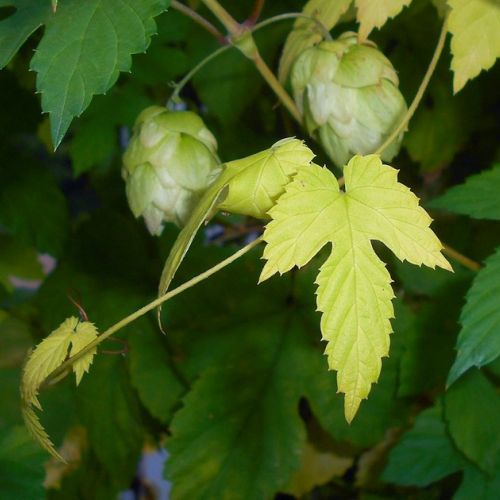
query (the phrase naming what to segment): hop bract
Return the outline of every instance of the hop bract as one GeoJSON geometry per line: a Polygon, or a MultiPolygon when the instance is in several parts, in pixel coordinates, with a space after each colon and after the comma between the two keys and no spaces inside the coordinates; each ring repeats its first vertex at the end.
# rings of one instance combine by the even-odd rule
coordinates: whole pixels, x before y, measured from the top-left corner
{"type": "MultiPolygon", "coordinates": [[[[309,133],[320,141],[327,153],[338,167],[342,167],[355,154],[365,155],[374,152],[384,141],[399,123],[406,111],[406,103],[398,88],[398,78],[395,70],[389,60],[370,42],[359,44],[355,33],[346,33],[334,41],[325,41],[302,52],[292,67],[291,81],[296,102],[303,115],[305,125],[309,133]]],[[[391,160],[398,151],[402,138],[402,134],[381,154],[384,160],[391,160]]]]}
{"type": "Polygon", "coordinates": [[[165,222],[171,221],[179,225],[183,225],[202,194],[217,177],[220,171],[220,163],[216,153],[217,145],[216,140],[199,116],[189,111],[171,111],[159,106],[153,106],[144,110],[138,117],[135,124],[133,136],[123,158],[123,176],[126,181],[126,193],[130,207],[135,217],[143,216],[149,231],[156,235],[161,234],[165,222]]]}

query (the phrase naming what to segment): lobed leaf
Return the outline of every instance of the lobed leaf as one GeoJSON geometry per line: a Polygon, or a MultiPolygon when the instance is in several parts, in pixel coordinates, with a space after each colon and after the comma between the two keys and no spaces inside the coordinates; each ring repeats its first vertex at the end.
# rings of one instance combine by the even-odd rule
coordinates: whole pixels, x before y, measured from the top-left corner
{"type": "Polygon", "coordinates": [[[357,20],[360,25],[359,28],[359,36],[361,40],[366,40],[374,27],[379,29],[386,23],[389,18],[393,18],[400,13],[402,9],[410,4],[412,0],[379,0],[375,2],[372,0],[355,0],[355,4],[357,9],[357,20]]]}
{"type": "Polygon", "coordinates": [[[494,0],[448,0],[448,5],[451,9],[448,18],[448,29],[452,36],[451,45],[452,60],[451,67],[454,73],[453,89],[455,93],[461,90],[468,81],[478,76],[481,71],[490,69],[500,55],[500,3],[494,0]]]}
{"type": "Polygon", "coordinates": [[[6,7],[10,6],[15,7],[16,11],[10,16],[0,21],[0,69],[6,66],[32,33],[45,23],[50,15],[50,5],[45,1],[19,0],[0,0],[0,7],[6,7]]]}
{"type": "Polygon", "coordinates": [[[418,199],[407,187],[397,182],[397,170],[383,164],[377,155],[355,156],[344,169],[346,190],[342,192],[334,175],[325,168],[314,165],[307,169],[301,169],[270,212],[272,220],[266,227],[263,238],[267,243],[263,257],[267,260],[259,279],[263,281],[278,272],[282,274],[295,266],[302,267],[327,243],[332,243],[333,251],[321,268],[318,278],[317,305],[322,314],[321,326],[330,368],[338,371],[337,379],[339,391],[345,393],[345,417],[350,422],[359,408],[361,400],[367,397],[372,384],[379,378],[382,357],[387,356],[389,349],[390,320],[393,316],[391,278],[384,265],[373,251],[370,240],[379,240],[391,249],[398,258],[418,265],[437,266],[450,270],[450,265],[441,253],[442,245],[429,227],[431,220],[425,210],[419,206],[418,199]]]}
{"type": "Polygon", "coordinates": [[[129,71],[132,63],[131,54],[145,51],[156,28],[154,18],[167,8],[169,0],[149,0],[138,2],[131,0],[65,0],[58,8],[47,24],[44,36],[31,63],[31,68],[37,72],[37,90],[42,93],[42,110],[50,113],[52,137],[55,148],[59,145],[73,118],[80,115],[89,105],[93,95],[105,93],[116,81],[120,72],[129,71]]]}

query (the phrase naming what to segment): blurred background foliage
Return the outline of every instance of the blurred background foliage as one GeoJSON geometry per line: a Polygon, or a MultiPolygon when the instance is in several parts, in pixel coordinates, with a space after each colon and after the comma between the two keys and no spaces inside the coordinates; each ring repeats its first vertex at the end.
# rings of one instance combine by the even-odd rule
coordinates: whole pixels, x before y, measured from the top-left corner
{"type": "MultiPolygon", "coordinates": [[[[0,498],[108,499],[131,487],[146,497],[154,488],[137,472],[140,455],[163,445],[170,455],[165,469],[177,498],[329,498],[423,498],[494,499],[500,490],[500,430],[498,386],[500,371],[498,360],[479,372],[473,369],[445,394],[446,377],[454,359],[460,312],[475,273],[454,263],[455,274],[412,267],[387,256],[397,298],[390,358],[384,360],[381,377],[351,427],[344,422],[341,395],[336,394],[335,374],[327,371],[314,304],[313,265],[257,287],[260,251],[254,251],[225,271],[166,304],[162,316],[169,335],[161,336],[152,315],[135,322],[106,344],[77,391],[68,379],[43,392],[43,421],[69,464],[54,463],[28,436],[19,414],[19,376],[27,350],[76,311],[67,294],[78,300],[101,331],[154,297],[161,268],[178,230],[172,226],[158,239],[149,236],[141,220],[135,220],[126,204],[120,159],[137,113],[149,104],[165,104],[175,81],[218,46],[216,39],[173,9],[157,17],[158,32],[146,53],[133,57],[133,66],[106,95],[96,96],[55,153],[51,143],[48,120],[42,113],[28,61],[42,33],[36,33],[0,74],[0,498]]],[[[402,179],[425,203],[452,186],[500,161],[500,65],[479,76],[454,97],[449,52],[445,51],[423,102],[412,121],[395,165],[402,179]]],[[[234,48],[205,66],[182,93],[187,107],[200,113],[219,141],[219,152],[223,162],[257,152],[286,136],[305,137],[246,58],[234,48]]],[[[420,0],[371,36],[397,68],[406,101],[411,101],[432,54],[442,22],[432,2],[420,0]]],[[[196,241],[176,280],[177,284],[212,266],[261,229],[259,221],[219,215],[196,241]]],[[[500,244],[499,223],[446,214],[433,210],[438,237],[480,262],[500,244]]],[[[275,69],[291,21],[261,29],[255,38],[265,60],[275,69]]],[[[262,16],[302,10],[301,0],[267,1],[262,16]]],[[[244,20],[252,10],[253,0],[225,3],[237,20],[244,20]]],[[[332,34],[357,29],[349,17],[332,34]]],[[[318,144],[311,144],[321,165],[328,161],[318,144]]],[[[191,4],[209,18],[203,5],[191,4]]]]}

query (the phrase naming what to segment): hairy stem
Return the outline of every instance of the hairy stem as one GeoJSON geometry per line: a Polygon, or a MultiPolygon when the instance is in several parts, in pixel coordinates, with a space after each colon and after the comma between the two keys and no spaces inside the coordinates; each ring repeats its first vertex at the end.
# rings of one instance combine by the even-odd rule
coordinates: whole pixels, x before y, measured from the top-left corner
{"type": "Polygon", "coordinates": [[[255,2],[251,13],[249,17],[245,23],[246,26],[252,26],[256,23],[260,16],[263,8],[264,6],[265,0],[255,0],[255,2]]]}
{"type": "Polygon", "coordinates": [[[465,267],[473,271],[479,271],[482,266],[477,262],[462,254],[453,248],[443,242],[443,253],[461,264],[465,267]]]}
{"type": "Polygon", "coordinates": [[[202,16],[191,8],[176,0],[172,0],[170,5],[174,9],[180,12],[190,18],[205,29],[216,38],[219,42],[223,44],[227,43],[227,42],[224,36],[215,26],[202,16]]]}
{"type": "MultiPolygon", "coordinates": [[[[300,123],[302,119],[300,112],[292,99],[262,58],[256,46],[254,52],[251,58],[256,68],[283,104],[289,111],[294,118],[300,123]]],[[[226,28],[231,36],[236,39],[242,36],[251,30],[244,26],[239,24],[216,0],[203,0],[204,3],[226,28]]]]}
{"type": "Polygon", "coordinates": [[[250,243],[216,265],[186,282],[149,303],[111,326],[83,349],[73,356],[68,359],[49,375],[44,384],[49,384],[56,379],[68,369],[73,363],[92,350],[105,340],[129,324],[160,305],[213,275],[236,260],[243,255],[258,245],[262,241],[261,237],[250,243]]]}
{"type": "Polygon", "coordinates": [[[242,27],[225,9],[217,0],[202,0],[207,7],[220,22],[224,25],[228,32],[232,35],[236,35],[241,34],[242,27]]]}
{"type": "Polygon", "coordinates": [[[398,136],[407,126],[416,111],[427,88],[437,65],[439,59],[444,47],[447,31],[447,21],[445,19],[434,53],[427,70],[412,103],[403,119],[400,123],[386,140],[375,152],[377,154],[381,154],[398,136]]]}

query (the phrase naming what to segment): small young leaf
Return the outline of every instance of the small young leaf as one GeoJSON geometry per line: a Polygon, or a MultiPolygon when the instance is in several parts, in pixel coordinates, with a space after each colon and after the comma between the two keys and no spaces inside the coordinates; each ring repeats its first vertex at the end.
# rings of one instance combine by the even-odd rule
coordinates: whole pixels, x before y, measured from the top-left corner
{"type": "Polygon", "coordinates": [[[381,0],[377,1],[369,0],[355,0],[355,4],[357,8],[357,20],[360,24],[359,31],[360,40],[366,40],[373,28],[381,28],[389,18],[393,18],[400,13],[402,9],[410,4],[411,0],[381,0]]]}
{"type": "Polygon", "coordinates": [[[462,311],[460,320],[462,327],[457,342],[457,357],[450,371],[448,378],[448,386],[453,383],[470,368],[474,366],[479,368],[491,362],[500,356],[500,247],[496,252],[486,260],[484,268],[480,270],[466,296],[466,303],[462,311]]]}
{"type": "MultiPolygon", "coordinates": [[[[86,321],[84,322],[79,322],[74,329],[71,336],[71,348],[69,354],[71,357],[77,354],[98,337],[97,329],[91,322],[86,321]]],[[[97,349],[96,347],[95,347],[75,361],[72,366],[74,372],[76,377],[76,385],[79,385],[84,373],[88,373],[97,349]]]]}
{"type": "MultiPolygon", "coordinates": [[[[281,82],[285,82],[295,61],[301,52],[321,41],[324,35],[321,30],[313,19],[298,18],[285,43],[280,61],[279,70],[279,78],[281,82]]],[[[303,14],[315,18],[324,26],[326,30],[331,30],[350,6],[352,0],[309,0],[303,8],[303,14]]]]}
{"type": "Polygon", "coordinates": [[[393,316],[391,278],[383,263],[373,251],[370,240],[380,240],[393,251],[400,260],[406,260],[417,265],[452,269],[441,253],[442,245],[429,227],[431,219],[418,202],[418,198],[405,186],[397,182],[397,170],[383,164],[377,155],[364,156],[355,156],[344,169],[346,190],[340,191],[338,182],[329,170],[314,165],[299,171],[277,203],[269,212],[273,220],[265,227],[264,240],[268,243],[264,251],[264,257],[267,261],[262,271],[260,281],[267,279],[277,272],[281,274],[295,266],[302,267],[327,243],[332,242],[333,251],[321,268],[318,278],[317,305],[323,314],[321,324],[324,339],[328,341],[326,349],[330,368],[338,371],[338,391],[345,393],[345,414],[348,421],[352,420],[362,400],[367,397],[371,386],[378,378],[381,367],[381,358],[388,355],[391,329],[390,320],[393,316]]]}
{"type": "Polygon", "coordinates": [[[418,416],[412,429],[405,433],[400,441],[390,453],[388,464],[383,474],[383,480],[399,485],[424,487],[447,476],[461,469],[464,461],[453,445],[447,434],[445,425],[441,418],[442,411],[439,405],[424,411],[418,416]]]}
{"type": "Polygon", "coordinates": [[[11,6],[16,8],[16,12],[12,15],[0,21],[0,69],[6,66],[31,34],[39,28],[47,19],[50,15],[50,5],[44,0],[34,2],[31,0],[0,0],[0,7],[4,7],[11,6]]]}
{"type": "Polygon", "coordinates": [[[31,406],[23,405],[21,410],[22,412],[23,419],[28,430],[33,439],[40,444],[40,446],[48,452],[55,458],[62,462],[66,462],[56,450],[53,444],[35,412],[31,406]]]}
{"type": "Polygon", "coordinates": [[[472,369],[447,391],[444,398],[444,413],[450,434],[457,448],[470,460],[483,471],[491,475],[497,471],[500,463],[500,422],[498,417],[500,413],[500,397],[496,389],[479,370],[472,369]]]}
{"type": "MultiPolygon", "coordinates": [[[[24,368],[22,384],[22,393],[24,401],[41,409],[37,396],[39,387],[51,372],[60,366],[66,358],[71,347],[70,355],[75,355],[97,337],[97,331],[94,325],[88,322],[81,322],[77,317],[70,317],[48,336],[40,342],[30,356],[24,368]]],[[[95,348],[83,356],[73,364],[73,368],[78,385],[84,373],[88,371],[95,352],[95,348]]]]}
{"type": "Polygon", "coordinates": [[[224,171],[221,177],[222,181],[227,183],[229,191],[227,196],[219,208],[228,212],[252,216],[258,218],[268,218],[267,214],[292,178],[302,167],[309,165],[315,155],[302,141],[292,138],[288,138],[277,142],[270,148],[254,155],[227,163],[224,171]]]}
{"type": "Polygon", "coordinates": [[[31,63],[31,68],[37,72],[37,90],[42,93],[42,110],[51,114],[52,139],[55,147],[59,145],[73,118],[80,115],[89,105],[93,95],[105,93],[116,81],[120,72],[129,70],[131,66],[131,54],[145,51],[156,28],[153,18],[166,9],[169,0],[150,0],[139,2],[131,0],[90,0],[83,2],[76,0],[65,0],[47,24],[44,36],[31,63]]]}
{"type": "Polygon", "coordinates": [[[500,220],[500,164],[496,164],[491,170],[484,171],[478,174],[468,177],[464,184],[453,187],[440,197],[431,201],[428,205],[431,208],[441,209],[479,219],[485,219],[500,220]]]}
{"type": "Polygon", "coordinates": [[[455,93],[461,90],[469,80],[473,79],[483,70],[488,70],[494,65],[496,58],[500,57],[500,3],[493,0],[448,0],[448,4],[451,9],[448,19],[448,30],[452,34],[451,47],[452,58],[451,67],[454,73],[453,89],[455,93]]]}

